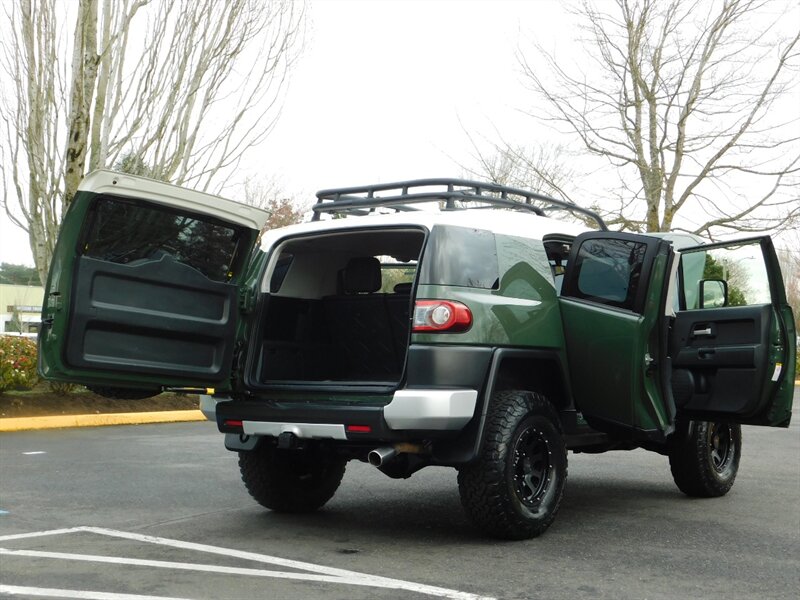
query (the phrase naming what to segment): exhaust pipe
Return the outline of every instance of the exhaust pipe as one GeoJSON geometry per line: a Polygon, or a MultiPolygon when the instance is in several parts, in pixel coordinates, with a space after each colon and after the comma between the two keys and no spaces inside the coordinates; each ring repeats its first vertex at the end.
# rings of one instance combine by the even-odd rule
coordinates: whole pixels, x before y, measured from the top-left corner
{"type": "Polygon", "coordinates": [[[399,454],[422,454],[426,453],[426,449],[421,444],[407,443],[398,443],[391,447],[376,448],[368,453],[368,462],[375,467],[380,467],[386,465],[389,461],[393,461],[399,454]]]}
{"type": "Polygon", "coordinates": [[[390,447],[384,447],[382,448],[376,448],[368,453],[368,460],[370,464],[376,467],[380,467],[394,458],[397,454],[396,448],[390,447]]]}

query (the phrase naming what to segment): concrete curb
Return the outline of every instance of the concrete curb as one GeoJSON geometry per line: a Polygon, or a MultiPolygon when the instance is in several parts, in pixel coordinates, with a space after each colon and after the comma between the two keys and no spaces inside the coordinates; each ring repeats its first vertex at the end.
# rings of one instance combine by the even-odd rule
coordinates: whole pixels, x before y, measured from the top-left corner
{"type": "Polygon", "coordinates": [[[116,413],[85,415],[71,415],[40,417],[14,418],[0,418],[0,432],[4,432],[83,427],[183,422],[202,421],[207,420],[200,410],[180,410],[178,411],[165,411],[133,413],[116,413]]]}

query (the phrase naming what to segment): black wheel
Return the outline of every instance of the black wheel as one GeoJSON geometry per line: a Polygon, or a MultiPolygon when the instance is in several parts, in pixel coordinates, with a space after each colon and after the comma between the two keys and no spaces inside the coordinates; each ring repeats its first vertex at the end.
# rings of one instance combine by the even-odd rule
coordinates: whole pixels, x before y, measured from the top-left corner
{"type": "Polygon", "coordinates": [[[670,467],[675,483],[682,492],[691,497],[717,497],[725,495],[731,488],[737,475],[742,446],[741,428],[739,424],[716,422],[694,421],[680,427],[669,453],[670,467]]]}
{"type": "Polygon", "coordinates": [[[263,442],[255,450],[239,452],[239,464],[241,476],[250,495],[264,507],[279,512],[299,513],[315,511],[331,499],[339,486],[346,468],[346,461],[323,453],[310,450],[280,450],[263,442]]]}
{"type": "Polygon", "coordinates": [[[85,386],[92,392],[101,396],[112,399],[127,400],[138,400],[152,397],[160,394],[160,389],[136,389],[120,388],[100,386],[85,386]]]}
{"type": "Polygon", "coordinates": [[[567,475],[567,455],[556,412],[544,396],[527,391],[503,391],[494,395],[487,419],[486,433],[480,455],[476,462],[460,469],[458,479],[461,501],[470,520],[479,528],[490,535],[506,539],[524,539],[538,536],[546,530],[554,519],[560,504],[567,475]]]}

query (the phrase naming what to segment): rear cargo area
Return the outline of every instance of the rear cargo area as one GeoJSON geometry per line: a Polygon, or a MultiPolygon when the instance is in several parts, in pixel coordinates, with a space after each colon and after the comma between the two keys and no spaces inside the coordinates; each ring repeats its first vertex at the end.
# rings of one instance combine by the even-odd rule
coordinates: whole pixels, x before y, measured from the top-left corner
{"type": "Polygon", "coordinates": [[[381,382],[394,383],[401,379],[409,343],[411,296],[417,265],[425,240],[425,230],[401,228],[351,230],[295,238],[285,242],[278,248],[265,282],[261,306],[259,354],[257,362],[257,380],[265,384],[277,382],[381,382]]]}

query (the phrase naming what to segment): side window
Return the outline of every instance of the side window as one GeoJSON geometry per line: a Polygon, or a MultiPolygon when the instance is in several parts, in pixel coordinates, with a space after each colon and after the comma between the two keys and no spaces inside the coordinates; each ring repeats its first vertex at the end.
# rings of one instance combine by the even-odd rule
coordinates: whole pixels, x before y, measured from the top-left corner
{"type": "Polygon", "coordinates": [[[636,302],[642,280],[642,275],[645,257],[647,250],[647,244],[629,240],[611,239],[588,239],[581,244],[573,267],[577,274],[574,296],[607,305],[630,310],[636,310],[636,302]]]}
{"type": "Polygon", "coordinates": [[[682,306],[688,309],[717,306],[741,306],[767,304],[772,301],[766,264],[759,240],[750,240],[739,244],[705,249],[694,249],[681,254],[681,296],[682,306]],[[726,298],[722,297],[718,287],[709,282],[723,281],[727,290],[726,298]]]}
{"type": "Polygon", "coordinates": [[[491,289],[496,289],[499,285],[499,270],[495,238],[493,233],[486,230],[452,226],[435,226],[430,235],[423,256],[420,268],[420,283],[491,289]]]}
{"type": "Polygon", "coordinates": [[[270,293],[275,293],[279,291],[284,280],[294,259],[294,255],[287,253],[282,253],[279,257],[270,280],[270,293]]]}
{"type": "Polygon", "coordinates": [[[135,261],[158,260],[166,256],[195,269],[214,281],[226,281],[231,278],[242,232],[232,226],[220,223],[211,218],[199,216],[152,204],[108,197],[100,197],[93,206],[88,228],[83,239],[82,255],[118,264],[129,264],[135,261]]]}
{"type": "Polygon", "coordinates": [[[381,262],[381,267],[382,285],[379,293],[409,293],[416,273],[416,263],[412,262],[407,264],[397,263],[381,262]]]}

